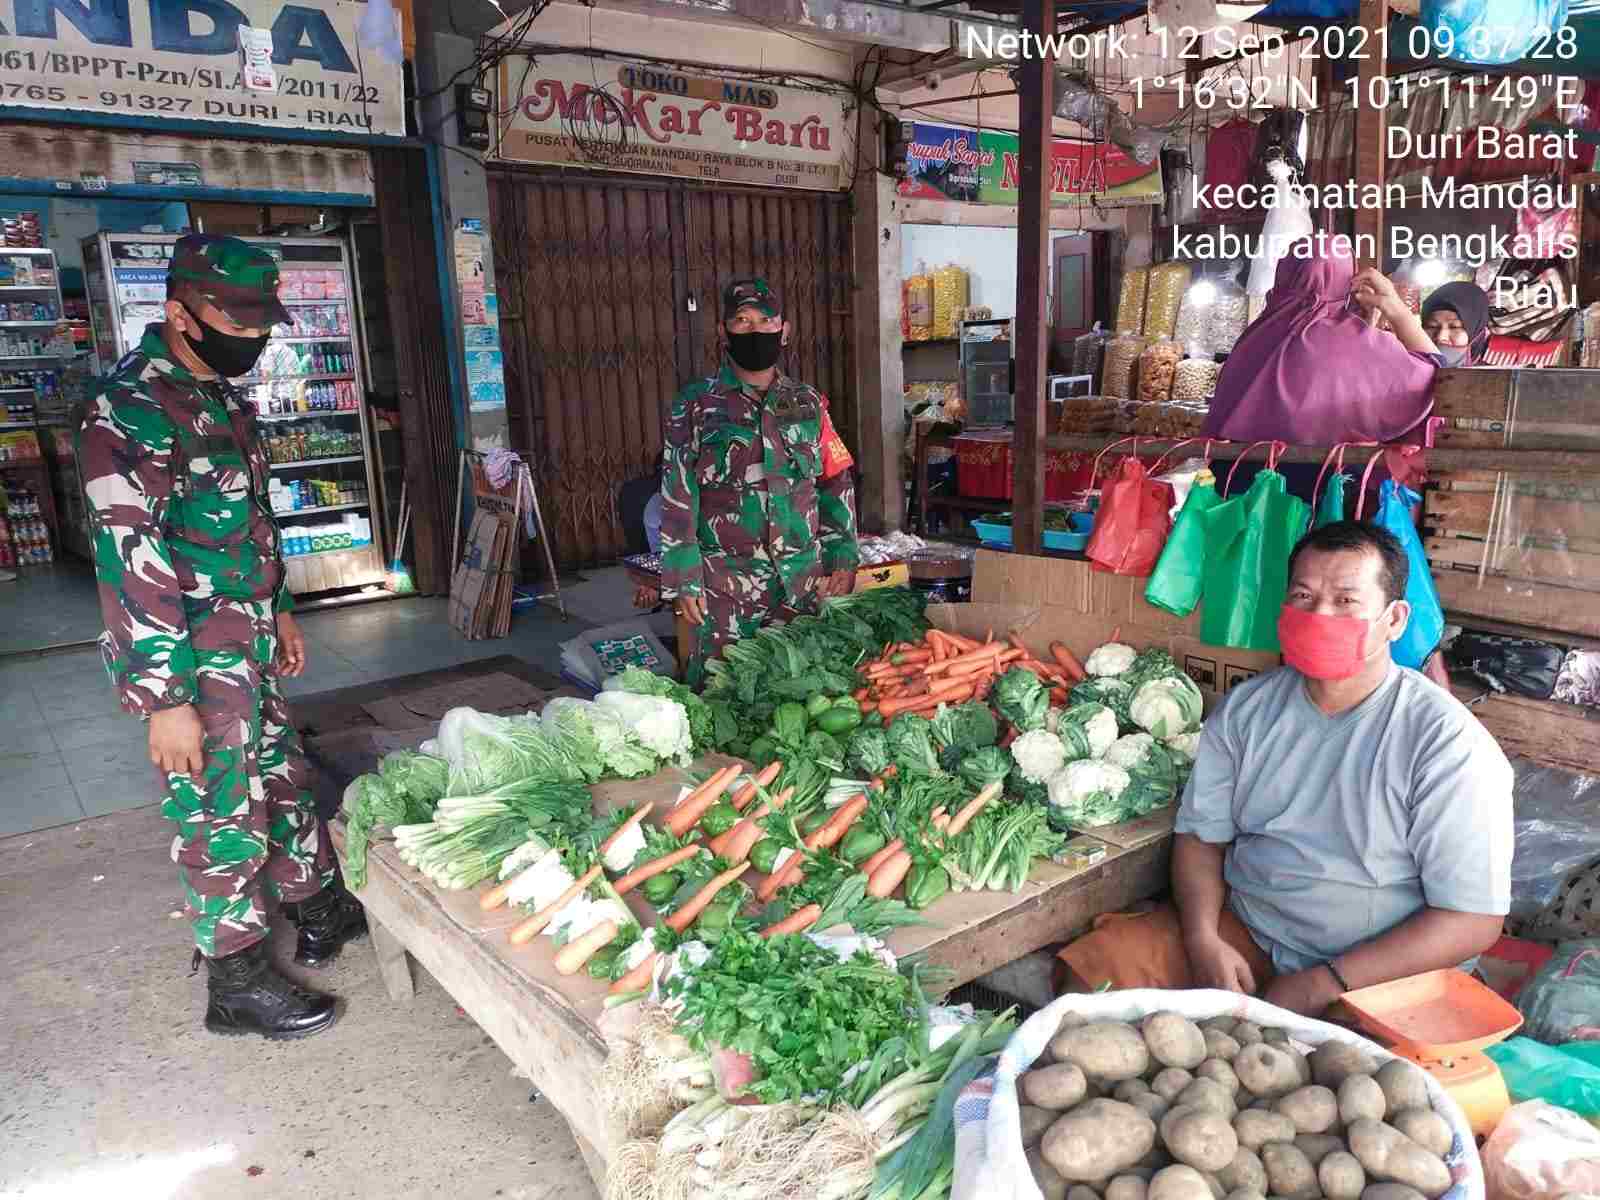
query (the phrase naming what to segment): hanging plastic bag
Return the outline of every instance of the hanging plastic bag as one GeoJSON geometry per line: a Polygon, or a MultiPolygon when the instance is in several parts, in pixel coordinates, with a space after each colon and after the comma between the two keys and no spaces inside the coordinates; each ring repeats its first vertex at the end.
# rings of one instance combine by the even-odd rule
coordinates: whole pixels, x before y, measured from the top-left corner
{"type": "MultiPolygon", "coordinates": [[[[1085,552],[1095,569],[1130,576],[1146,576],[1155,567],[1172,524],[1168,513],[1171,492],[1167,486],[1151,479],[1144,465],[1137,457],[1138,438],[1134,438],[1134,451],[1119,463],[1112,478],[1101,485],[1101,501],[1085,552]]],[[[1095,472],[1098,476],[1099,458],[1120,442],[1115,442],[1097,454],[1095,472]]]]}
{"type": "MultiPolygon", "coordinates": [[[[1386,478],[1380,485],[1378,509],[1373,522],[1397,538],[1407,553],[1409,568],[1405,599],[1411,609],[1409,621],[1400,638],[1391,643],[1392,660],[1404,666],[1419,670],[1438,647],[1444,628],[1444,616],[1424,549],[1412,516],[1413,507],[1421,502],[1421,495],[1386,478]]],[[[1367,479],[1381,454],[1381,449],[1369,463],[1362,480],[1362,493],[1357,502],[1356,519],[1361,520],[1367,479]]]]}
{"type": "MultiPolygon", "coordinates": [[[[1203,514],[1221,503],[1215,484],[1215,478],[1208,465],[1193,477],[1168,539],[1145,590],[1145,597],[1148,602],[1179,617],[1188,617],[1200,600],[1204,581],[1205,537],[1203,514]]],[[[1211,442],[1207,440],[1206,463],[1209,464],[1211,442]]]]}
{"type": "Polygon", "coordinates": [[[1343,473],[1343,460],[1346,443],[1340,443],[1331,448],[1322,465],[1313,493],[1314,518],[1312,528],[1316,529],[1345,519],[1344,491],[1347,478],[1343,473]],[[1327,478],[1327,489],[1322,488],[1330,466],[1333,465],[1333,474],[1327,478]]]}
{"type": "MultiPolygon", "coordinates": [[[[1258,472],[1246,494],[1224,500],[1200,515],[1205,537],[1200,638],[1209,644],[1255,650],[1278,651],[1277,621],[1287,593],[1288,555],[1307,528],[1310,510],[1308,504],[1288,493],[1285,478],[1275,470],[1278,456],[1286,446],[1272,442],[1266,468],[1258,472]]],[[[1249,446],[1231,468],[1223,490],[1224,497],[1238,464],[1249,451],[1249,446]]]]}
{"type": "Polygon", "coordinates": [[[1304,195],[1289,185],[1293,170],[1285,160],[1277,159],[1267,164],[1267,170],[1273,181],[1268,213],[1264,221],[1257,253],[1252,260],[1247,292],[1253,296],[1265,297],[1275,284],[1278,262],[1295,242],[1314,233],[1314,227],[1304,195]]]}
{"type": "Polygon", "coordinates": [[[1600,1120],[1600,1042],[1572,1042],[1554,1048],[1527,1037],[1512,1037],[1504,1042],[1485,1048],[1485,1053],[1500,1069],[1513,1102],[1540,1100],[1568,1109],[1590,1121],[1600,1120]]]}
{"type": "Polygon", "coordinates": [[[1512,1106],[1504,1115],[1483,1148],[1482,1161],[1487,1193],[1499,1200],[1554,1200],[1558,1197],[1584,1197],[1600,1191],[1600,1131],[1563,1107],[1536,1100],[1512,1106]]]}
{"type": "Polygon", "coordinates": [[[1518,995],[1517,1006],[1526,1018],[1523,1034],[1548,1044],[1558,1044],[1570,1041],[1600,1041],[1600,939],[1578,939],[1558,943],[1553,956],[1524,986],[1518,995]]]}
{"type": "Polygon", "coordinates": [[[1422,0],[1418,23],[1428,32],[1428,45],[1441,58],[1469,64],[1500,65],[1516,62],[1555,34],[1567,22],[1568,0],[1422,0]]]}

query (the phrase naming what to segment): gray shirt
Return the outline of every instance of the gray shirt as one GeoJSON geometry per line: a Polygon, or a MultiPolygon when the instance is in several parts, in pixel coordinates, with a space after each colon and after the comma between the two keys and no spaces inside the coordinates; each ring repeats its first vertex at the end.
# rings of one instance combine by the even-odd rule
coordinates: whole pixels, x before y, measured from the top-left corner
{"type": "Polygon", "coordinates": [[[1415,671],[1395,666],[1376,691],[1354,708],[1330,718],[1310,700],[1300,673],[1286,666],[1234,687],[1203,727],[1193,772],[1182,799],[1175,829],[1213,844],[1228,844],[1224,871],[1232,908],[1282,973],[1305,969],[1374,938],[1427,907],[1501,916],[1509,909],[1513,772],[1496,742],[1459,701],[1415,671]]]}

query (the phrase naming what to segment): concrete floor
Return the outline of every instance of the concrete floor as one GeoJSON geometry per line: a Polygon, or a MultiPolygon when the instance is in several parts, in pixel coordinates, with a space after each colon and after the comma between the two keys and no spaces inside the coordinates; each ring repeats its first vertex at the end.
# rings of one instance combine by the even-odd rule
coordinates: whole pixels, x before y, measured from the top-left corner
{"type": "MultiPolygon", "coordinates": [[[[378,1199],[464,1195],[598,1200],[564,1121],[420,967],[416,999],[406,1008],[390,1004],[366,941],[355,944],[326,972],[289,971],[347,1002],[336,1028],[307,1042],[280,1044],[214,1037],[203,1032],[204,975],[189,976],[189,940],[169,852],[172,830],[151,805],[156,796],[139,722],[117,713],[96,654],[82,652],[0,662],[0,836],[0,886],[0,1196],[12,1200],[66,1200],[105,1194],[140,1200],[234,1200],[242,1194],[281,1200],[378,1199]]],[[[541,610],[518,615],[509,639],[468,642],[448,629],[440,599],[404,600],[306,615],[311,667],[289,690],[301,695],[507,652],[558,670],[558,644],[585,627],[635,616],[621,572],[597,572],[571,590],[568,622],[541,610]]],[[[276,930],[279,962],[292,956],[292,929],[276,930]]]]}

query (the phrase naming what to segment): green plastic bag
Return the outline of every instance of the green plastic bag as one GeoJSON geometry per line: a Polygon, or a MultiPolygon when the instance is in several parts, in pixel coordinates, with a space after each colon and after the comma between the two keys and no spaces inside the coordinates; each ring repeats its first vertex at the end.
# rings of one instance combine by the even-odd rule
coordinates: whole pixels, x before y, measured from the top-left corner
{"type": "Polygon", "coordinates": [[[1572,1042],[1554,1048],[1527,1037],[1513,1037],[1502,1043],[1487,1047],[1485,1052],[1499,1067],[1514,1104],[1539,1099],[1566,1108],[1591,1121],[1600,1118],[1600,1042],[1572,1042]]]}
{"type": "Polygon", "coordinates": [[[1339,444],[1330,449],[1319,473],[1313,495],[1315,513],[1312,527],[1316,529],[1345,519],[1344,491],[1347,479],[1342,470],[1345,445],[1339,444]],[[1334,467],[1332,476],[1326,479],[1327,487],[1322,486],[1330,465],[1334,467]]]}
{"type": "Polygon", "coordinates": [[[1196,475],[1159,559],[1148,582],[1144,597],[1149,603],[1181,617],[1187,617],[1199,602],[1202,592],[1205,555],[1205,534],[1202,522],[1202,514],[1221,503],[1212,473],[1205,469],[1196,475]]]}
{"type": "Polygon", "coordinates": [[[1255,650],[1278,651],[1277,621],[1287,590],[1288,555],[1307,528],[1309,505],[1288,493],[1284,477],[1270,466],[1258,472],[1246,494],[1221,501],[1201,515],[1205,543],[1200,638],[1208,644],[1255,650]]]}

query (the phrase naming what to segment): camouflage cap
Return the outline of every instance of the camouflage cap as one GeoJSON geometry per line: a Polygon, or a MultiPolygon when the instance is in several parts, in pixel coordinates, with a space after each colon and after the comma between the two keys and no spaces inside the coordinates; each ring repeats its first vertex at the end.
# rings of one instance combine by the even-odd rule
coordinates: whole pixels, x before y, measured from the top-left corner
{"type": "Polygon", "coordinates": [[[768,317],[781,316],[781,307],[778,297],[764,278],[750,277],[729,282],[724,288],[722,299],[723,321],[731,320],[742,307],[755,307],[768,317]]]}
{"type": "Polygon", "coordinates": [[[197,234],[183,237],[176,244],[168,275],[169,295],[178,291],[178,284],[211,302],[237,324],[251,328],[265,328],[292,320],[278,298],[279,266],[267,251],[235,237],[197,234]]]}

